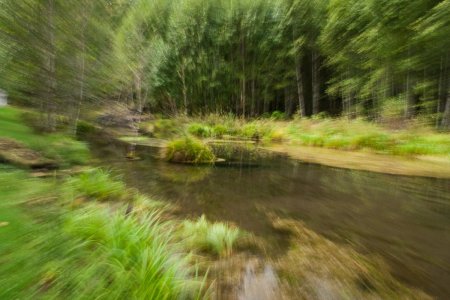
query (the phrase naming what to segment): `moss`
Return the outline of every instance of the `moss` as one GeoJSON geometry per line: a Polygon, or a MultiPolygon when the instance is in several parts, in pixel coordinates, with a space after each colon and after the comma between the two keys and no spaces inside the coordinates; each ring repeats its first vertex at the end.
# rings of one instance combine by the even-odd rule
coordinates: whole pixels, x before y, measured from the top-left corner
{"type": "Polygon", "coordinates": [[[194,138],[188,137],[183,138],[175,140],[169,142],[165,150],[165,159],[171,162],[200,164],[198,163],[214,163],[216,158],[212,151],[210,147],[201,141],[194,138]]]}

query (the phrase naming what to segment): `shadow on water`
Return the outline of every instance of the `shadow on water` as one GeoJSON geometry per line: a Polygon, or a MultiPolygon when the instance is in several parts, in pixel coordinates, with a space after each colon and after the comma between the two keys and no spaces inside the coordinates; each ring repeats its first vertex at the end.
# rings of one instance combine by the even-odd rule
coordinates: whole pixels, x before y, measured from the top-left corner
{"type": "Polygon", "coordinates": [[[126,145],[108,143],[108,148],[93,145],[93,150],[104,165],[121,174],[126,182],[142,191],[179,204],[184,215],[195,216],[206,214],[209,219],[233,222],[245,229],[271,241],[273,245],[278,245],[281,252],[286,245],[286,239],[271,227],[266,215],[268,211],[303,221],[308,227],[338,243],[350,244],[360,252],[380,255],[388,262],[395,276],[408,284],[418,287],[438,297],[450,295],[450,200],[450,180],[395,176],[333,168],[317,165],[307,164],[257,151],[249,153],[241,149],[214,149],[223,156],[228,152],[229,167],[199,167],[171,164],[156,159],[157,149],[137,148],[138,154],[143,160],[129,162],[125,159],[126,145]]]}

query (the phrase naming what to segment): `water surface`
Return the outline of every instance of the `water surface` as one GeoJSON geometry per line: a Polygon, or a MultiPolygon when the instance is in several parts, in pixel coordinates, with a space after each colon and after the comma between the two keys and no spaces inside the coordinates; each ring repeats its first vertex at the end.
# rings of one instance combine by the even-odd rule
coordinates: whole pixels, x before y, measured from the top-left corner
{"type": "Polygon", "coordinates": [[[390,266],[393,274],[402,281],[419,288],[439,298],[445,299],[450,293],[450,180],[398,176],[326,167],[278,157],[270,157],[251,154],[241,150],[224,153],[233,156],[236,161],[229,165],[212,167],[205,166],[197,167],[167,163],[155,158],[156,150],[145,147],[136,149],[142,160],[128,161],[123,157],[128,148],[122,144],[109,144],[104,147],[95,146],[94,151],[104,164],[122,176],[127,183],[143,192],[180,205],[183,215],[192,216],[206,215],[208,219],[233,222],[246,230],[273,241],[272,245],[279,245],[279,252],[285,251],[284,237],[272,229],[266,215],[267,211],[304,221],[308,227],[339,243],[350,245],[361,252],[381,256],[390,266]]]}

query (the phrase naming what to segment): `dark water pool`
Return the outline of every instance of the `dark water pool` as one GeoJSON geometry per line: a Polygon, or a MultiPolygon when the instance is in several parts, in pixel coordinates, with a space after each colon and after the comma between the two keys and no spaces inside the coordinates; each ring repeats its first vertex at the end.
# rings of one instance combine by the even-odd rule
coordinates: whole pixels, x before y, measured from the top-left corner
{"type": "Polygon", "coordinates": [[[272,229],[266,216],[266,212],[272,212],[304,221],[308,227],[339,243],[350,245],[361,252],[379,255],[390,265],[393,274],[403,282],[422,289],[432,295],[444,299],[450,296],[450,180],[395,176],[333,168],[299,162],[280,157],[256,157],[243,151],[230,151],[237,160],[229,166],[198,167],[170,164],[154,158],[155,150],[138,147],[138,154],[143,160],[127,161],[124,157],[126,146],[121,144],[110,144],[102,146],[94,146],[94,150],[103,165],[122,175],[127,184],[147,193],[178,204],[185,215],[195,216],[205,214],[210,220],[230,221],[249,231],[266,238],[283,247],[283,238],[272,229]]]}

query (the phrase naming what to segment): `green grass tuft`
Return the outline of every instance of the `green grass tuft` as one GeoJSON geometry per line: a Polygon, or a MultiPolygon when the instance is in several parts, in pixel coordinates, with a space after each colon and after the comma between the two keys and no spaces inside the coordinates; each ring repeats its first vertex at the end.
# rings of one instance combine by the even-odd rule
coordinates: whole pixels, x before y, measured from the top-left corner
{"type": "Polygon", "coordinates": [[[165,157],[168,161],[172,162],[187,163],[214,163],[215,157],[210,147],[201,141],[190,137],[185,137],[185,138],[174,140],[168,143],[165,153],[165,157]]]}
{"type": "Polygon", "coordinates": [[[239,229],[224,223],[209,223],[204,215],[196,221],[184,221],[181,230],[181,234],[187,247],[190,249],[196,249],[200,251],[206,251],[222,257],[231,255],[233,251],[233,247],[237,241],[243,234],[239,229]]]}
{"type": "Polygon", "coordinates": [[[75,192],[75,197],[86,197],[100,201],[111,200],[123,200],[127,195],[126,185],[121,181],[111,176],[109,172],[96,168],[83,172],[83,173],[73,177],[68,180],[68,184],[75,192]]]}

